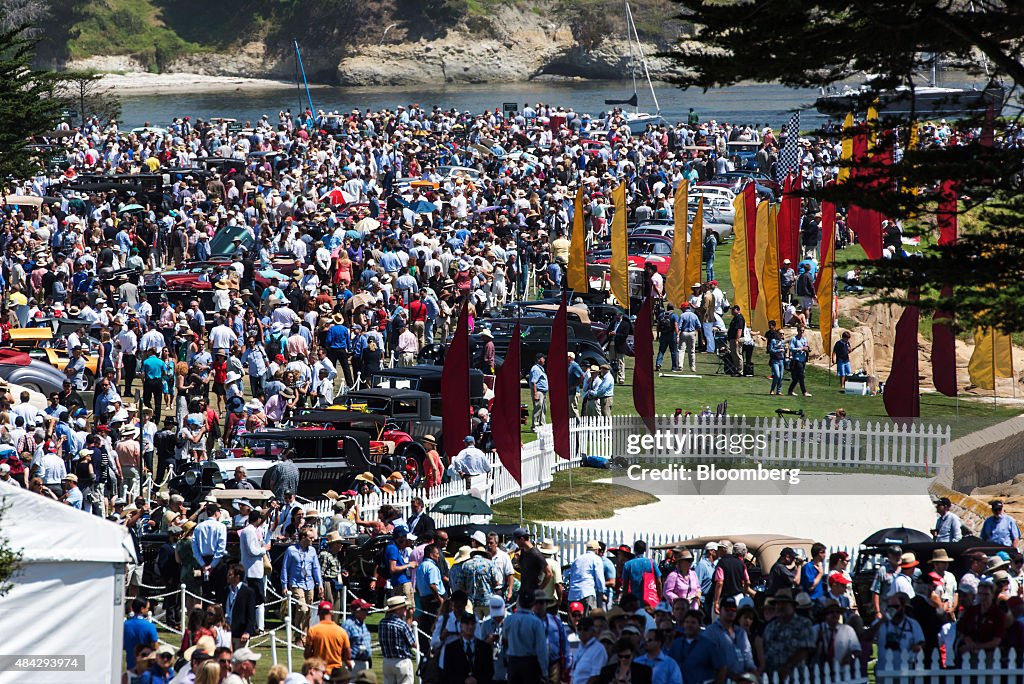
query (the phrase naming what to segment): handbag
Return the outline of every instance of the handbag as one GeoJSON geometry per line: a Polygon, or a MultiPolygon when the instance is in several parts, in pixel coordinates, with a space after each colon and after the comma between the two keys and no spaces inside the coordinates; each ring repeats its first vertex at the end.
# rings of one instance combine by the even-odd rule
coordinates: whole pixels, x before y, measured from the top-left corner
{"type": "Polygon", "coordinates": [[[262,557],[263,566],[265,573],[272,573],[273,569],[272,563],[269,557],[269,554],[264,553],[262,557]]]}
{"type": "Polygon", "coordinates": [[[655,571],[654,559],[650,559],[650,569],[644,572],[641,582],[642,592],[642,598],[645,603],[650,606],[656,606],[659,601],[655,571]]]}

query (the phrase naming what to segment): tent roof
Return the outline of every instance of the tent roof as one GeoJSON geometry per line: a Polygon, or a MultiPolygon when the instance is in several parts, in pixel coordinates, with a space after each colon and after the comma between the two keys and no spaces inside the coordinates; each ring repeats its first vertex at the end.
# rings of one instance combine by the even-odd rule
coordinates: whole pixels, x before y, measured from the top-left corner
{"type": "Polygon", "coordinates": [[[122,563],[133,560],[134,552],[130,537],[124,527],[12,485],[0,484],[0,508],[4,509],[0,532],[7,537],[10,547],[23,553],[22,563],[60,562],[71,561],[122,563]]]}

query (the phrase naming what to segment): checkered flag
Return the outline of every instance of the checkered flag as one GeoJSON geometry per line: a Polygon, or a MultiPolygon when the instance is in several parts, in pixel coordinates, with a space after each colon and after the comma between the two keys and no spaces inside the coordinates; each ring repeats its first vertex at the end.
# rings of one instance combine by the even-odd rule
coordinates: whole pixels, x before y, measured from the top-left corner
{"type": "Polygon", "coordinates": [[[800,152],[799,142],[800,132],[800,112],[798,109],[791,117],[787,125],[787,133],[784,145],[780,153],[779,160],[776,169],[777,181],[781,183],[788,173],[799,166],[800,152]]]}

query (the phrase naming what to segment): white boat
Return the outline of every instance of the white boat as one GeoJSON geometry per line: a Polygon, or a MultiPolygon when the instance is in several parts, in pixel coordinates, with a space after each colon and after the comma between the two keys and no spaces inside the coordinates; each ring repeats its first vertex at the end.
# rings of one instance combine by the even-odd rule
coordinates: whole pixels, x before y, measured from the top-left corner
{"type": "Polygon", "coordinates": [[[623,117],[631,133],[635,134],[643,131],[647,125],[661,125],[664,121],[660,114],[660,109],[650,76],[648,64],[641,45],[628,0],[624,0],[627,36],[630,52],[630,74],[633,85],[633,93],[631,98],[624,100],[605,100],[605,104],[612,105],[626,105],[632,107],[633,111],[623,111],[623,117]],[[646,80],[655,111],[653,113],[640,111],[637,84],[637,70],[638,64],[642,69],[643,75],[646,80]]]}

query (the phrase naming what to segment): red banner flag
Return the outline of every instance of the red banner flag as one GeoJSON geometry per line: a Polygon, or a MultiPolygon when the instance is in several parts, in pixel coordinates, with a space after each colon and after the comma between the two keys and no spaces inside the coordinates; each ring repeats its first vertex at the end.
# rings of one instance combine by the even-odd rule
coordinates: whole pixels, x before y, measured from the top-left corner
{"type": "Polygon", "coordinates": [[[496,373],[491,419],[494,447],[504,468],[521,484],[521,438],[520,407],[521,403],[520,374],[521,362],[520,337],[520,327],[517,322],[502,365],[496,373]]]}
{"type": "Polygon", "coordinates": [[[779,260],[780,266],[785,259],[789,259],[794,267],[800,260],[800,228],[801,198],[793,196],[793,191],[801,188],[801,180],[799,174],[795,179],[791,176],[787,176],[784,182],[783,196],[778,215],[778,244],[779,260]]]}
{"type": "MultiPolygon", "coordinates": [[[[936,390],[947,396],[957,397],[955,338],[953,327],[953,316],[951,312],[935,310],[932,320],[932,353],[931,357],[933,380],[936,390]]],[[[941,185],[937,218],[939,233],[938,242],[939,246],[956,244],[957,239],[958,223],[957,218],[958,198],[954,181],[946,180],[941,185]]],[[[947,284],[940,293],[943,298],[951,298],[953,291],[947,284]]]]}
{"type": "Polygon", "coordinates": [[[568,358],[567,325],[567,302],[563,291],[562,301],[553,322],[552,333],[547,362],[547,370],[551,419],[555,453],[565,459],[571,458],[569,418],[568,358]]]}
{"type": "MultiPolygon", "coordinates": [[[[918,365],[918,336],[919,310],[917,306],[911,305],[905,309],[896,327],[896,332],[891,370],[883,391],[883,399],[888,416],[896,422],[906,422],[920,417],[920,395],[918,365]]],[[[916,300],[916,294],[912,293],[909,299],[916,300]]]]}
{"type": "MultiPolygon", "coordinates": [[[[857,235],[859,243],[864,250],[867,258],[873,260],[880,259],[882,255],[882,214],[876,210],[862,208],[852,204],[849,208],[847,222],[850,229],[857,235]]],[[[865,190],[883,186],[889,170],[866,169],[863,165],[873,163],[886,166],[886,158],[891,164],[891,148],[888,148],[888,157],[869,159],[869,134],[863,131],[853,137],[853,162],[854,166],[851,170],[851,177],[859,182],[859,187],[865,190]]]]}
{"type": "Polygon", "coordinates": [[[636,319],[634,330],[634,352],[635,360],[632,389],[634,405],[635,409],[652,433],[655,429],[654,370],[654,355],[652,325],[652,301],[649,297],[644,299],[636,319]]]}
{"type": "Polygon", "coordinates": [[[757,243],[756,238],[757,197],[754,183],[750,182],[742,189],[745,205],[745,214],[747,243],[747,257],[749,278],[748,287],[751,312],[757,307],[758,287],[758,275],[755,261],[756,255],[754,247],[757,243]]]}
{"type": "Polygon", "coordinates": [[[442,417],[443,447],[449,459],[453,458],[463,447],[465,437],[471,433],[470,410],[471,410],[468,314],[468,306],[464,304],[460,312],[454,337],[446,352],[444,365],[442,371],[442,386],[444,390],[444,400],[442,404],[442,417]]]}
{"type": "Polygon", "coordinates": [[[958,195],[954,181],[946,180],[941,183],[937,212],[937,224],[939,232],[938,241],[939,245],[955,244],[957,239],[958,223],[958,195]]]}

